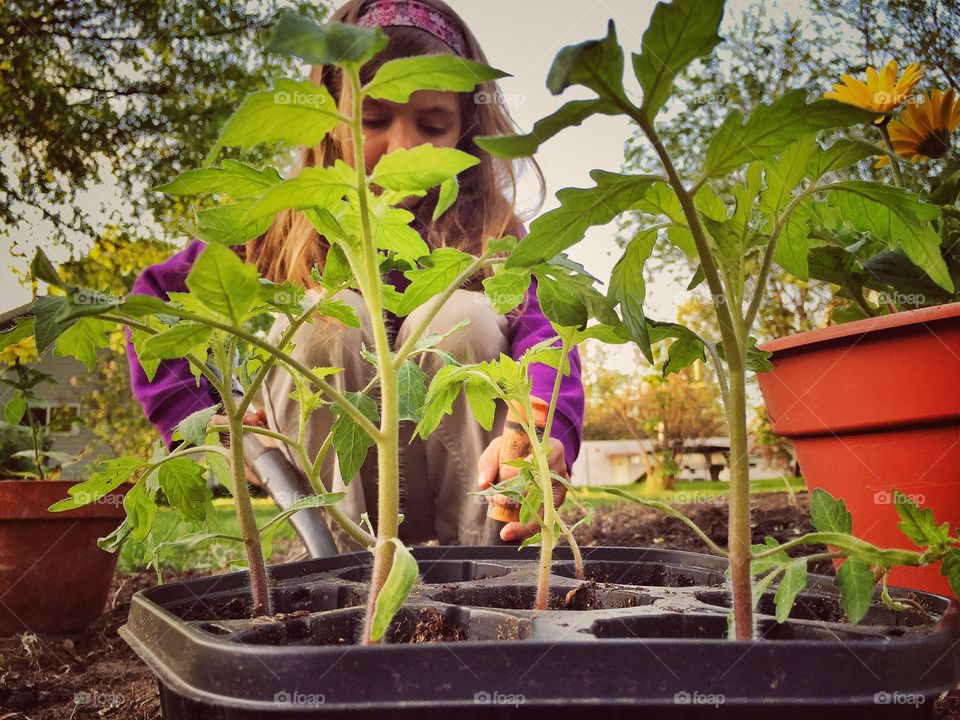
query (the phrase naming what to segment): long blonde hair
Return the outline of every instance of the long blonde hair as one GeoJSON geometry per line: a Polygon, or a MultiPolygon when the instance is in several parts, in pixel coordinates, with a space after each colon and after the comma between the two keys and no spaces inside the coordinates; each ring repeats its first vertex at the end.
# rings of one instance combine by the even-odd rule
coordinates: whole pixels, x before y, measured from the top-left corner
{"type": "MultiPolygon", "coordinates": [[[[476,135],[503,135],[517,132],[516,125],[506,110],[495,80],[478,84],[474,92],[487,94],[494,102],[476,103],[473,92],[458,93],[463,129],[457,148],[478,157],[482,162],[459,175],[460,190],[457,201],[435,222],[430,221],[440,193],[436,188],[430,191],[413,211],[416,218],[413,224],[431,247],[451,246],[476,255],[484,251],[487,239],[518,234],[522,222],[515,212],[518,171],[514,161],[495,157],[481,150],[473,141],[476,135]]],[[[276,282],[290,281],[309,286],[313,285],[310,275],[314,265],[323,268],[328,244],[301,211],[287,210],[279,213],[268,230],[247,245],[247,260],[255,263],[263,276],[276,282]]],[[[452,49],[434,35],[415,27],[390,26],[382,28],[389,44],[361,68],[361,80],[365,85],[385,62],[397,58],[431,54],[453,54],[452,49]]],[[[293,174],[297,174],[306,167],[331,165],[343,156],[343,146],[335,132],[329,134],[316,146],[303,148],[293,174]]],[[[335,65],[311,65],[310,79],[318,85],[325,85],[346,115],[342,72],[335,65]]],[[[421,0],[456,22],[464,39],[468,59],[488,62],[474,35],[459,16],[442,0],[421,0]]],[[[350,0],[333,14],[329,20],[355,24],[367,0],[350,0]]],[[[534,171],[540,186],[538,206],[542,206],[545,194],[544,179],[539,165],[532,158],[526,160],[534,171]]]]}

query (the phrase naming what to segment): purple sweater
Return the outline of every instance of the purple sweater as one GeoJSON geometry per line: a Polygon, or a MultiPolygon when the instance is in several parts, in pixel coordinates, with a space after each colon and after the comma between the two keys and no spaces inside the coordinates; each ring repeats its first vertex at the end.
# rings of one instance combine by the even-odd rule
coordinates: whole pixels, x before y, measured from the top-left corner
{"type": "MultiPolygon", "coordinates": [[[[128,333],[126,346],[133,393],[143,407],[147,419],[158,428],[167,447],[171,447],[173,430],[179,422],[192,413],[212,405],[208,381],[202,376],[198,385],[186,359],[166,360],[161,362],[151,383],[140,364],[128,333]]],[[[584,403],[579,353],[574,349],[570,356],[571,373],[562,379],[551,435],[563,442],[568,470],[578,455],[581,443],[584,403]]],[[[187,247],[164,262],[147,267],[135,281],[131,294],[146,294],[168,300],[168,292],[186,292],[186,278],[193,264],[206,245],[196,238],[187,247]]],[[[534,279],[527,293],[525,310],[511,314],[509,328],[510,356],[516,360],[530,347],[556,335],[539,305],[534,279]]],[[[549,366],[537,363],[531,366],[532,395],[549,401],[557,372],[549,366]]]]}

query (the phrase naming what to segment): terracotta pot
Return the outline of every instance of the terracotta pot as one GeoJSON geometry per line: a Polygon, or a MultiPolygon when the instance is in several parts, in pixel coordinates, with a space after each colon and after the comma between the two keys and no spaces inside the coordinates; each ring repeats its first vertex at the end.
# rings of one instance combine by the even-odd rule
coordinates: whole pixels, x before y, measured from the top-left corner
{"type": "Polygon", "coordinates": [[[117,554],[103,551],[97,545],[97,539],[109,535],[125,517],[122,501],[127,485],[95,503],[75,510],[58,513],[48,512],[49,506],[68,496],[68,488],[76,483],[71,481],[14,481],[0,481],[0,635],[7,635],[26,630],[51,633],[76,632],[92,624],[103,613],[117,561],[117,554]]]}
{"type": "MultiPolygon", "coordinates": [[[[873,318],[804,333],[763,344],[760,349],[772,351],[773,371],[757,374],[775,432],[792,440],[808,490],[820,487],[843,500],[853,515],[853,533],[879,546],[916,548],[898,529],[899,517],[891,500],[894,487],[912,497],[920,506],[931,508],[938,522],[960,527],[960,302],[873,318]]],[[[898,569],[891,574],[891,584],[942,594],[953,594],[937,566],[898,569]]]]}

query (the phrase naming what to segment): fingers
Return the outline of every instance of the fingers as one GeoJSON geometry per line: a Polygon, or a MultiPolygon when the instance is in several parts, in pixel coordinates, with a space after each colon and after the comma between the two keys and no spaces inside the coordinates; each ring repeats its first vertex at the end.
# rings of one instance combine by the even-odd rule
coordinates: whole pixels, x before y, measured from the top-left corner
{"type": "Polygon", "coordinates": [[[489,487],[497,480],[499,471],[499,452],[502,438],[497,437],[485,448],[478,459],[478,484],[481,490],[489,487]]]}

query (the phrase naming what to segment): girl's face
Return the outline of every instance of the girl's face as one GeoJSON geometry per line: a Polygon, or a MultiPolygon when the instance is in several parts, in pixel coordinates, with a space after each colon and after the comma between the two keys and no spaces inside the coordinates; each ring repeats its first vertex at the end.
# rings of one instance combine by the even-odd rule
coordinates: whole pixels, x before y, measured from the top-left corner
{"type": "MultiPolygon", "coordinates": [[[[449,91],[420,90],[411,94],[410,99],[405,105],[383,100],[366,99],[363,109],[364,156],[366,172],[370,173],[382,155],[400,148],[409,149],[422,144],[429,143],[436,147],[455,147],[461,138],[462,122],[458,93],[449,91]]],[[[345,161],[353,166],[352,142],[348,141],[345,148],[345,161]]],[[[412,206],[422,199],[414,197],[402,204],[412,206]]]]}

